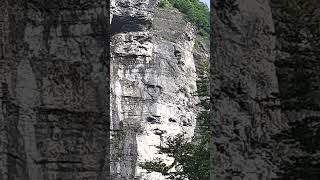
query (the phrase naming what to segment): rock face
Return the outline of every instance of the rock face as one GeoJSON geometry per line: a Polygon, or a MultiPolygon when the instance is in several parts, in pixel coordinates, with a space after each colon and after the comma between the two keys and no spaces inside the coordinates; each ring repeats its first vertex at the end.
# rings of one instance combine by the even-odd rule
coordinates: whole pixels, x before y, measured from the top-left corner
{"type": "MultiPolygon", "coordinates": [[[[277,76],[279,83],[279,89],[281,101],[281,121],[287,125],[275,138],[278,142],[278,149],[281,149],[281,159],[278,161],[280,169],[278,173],[282,178],[293,179],[319,179],[320,175],[319,165],[320,139],[320,82],[319,39],[319,31],[315,32],[313,28],[308,25],[311,20],[307,20],[297,19],[294,23],[286,20],[289,16],[284,12],[288,5],[277,1],[272,1],[271,5],[273,12],[273,16],[277,41],[277,52],[275,61],[277,76]]],[[[312,18],[319,18],[319,3],[315,0],[301,1],[306,3],[300,13],[310,13],[312,18]]]]}
{"type": "Polygon", "coordinates": [[[271,162],[274,150],[272,144],[271,136],[279,131],[282,126],[278,95],[279,91],[276,69],[274,64],[275,58],[274,47],[275,49],[275,37],[272,35],[274,31],[271,9],[267,1],[254,1],[250,0],[236,1],[231,0],[225,1],[218,0],[214,2],[211,15],[211,29],[212,33],[211,38],[212,45],[211,56],[211,79],[210,84],[211,88],[212,108],[212,130],[213,134],[212,141],[212,179],[218,180],[223,179],[266,180],[275,177],[275,165],[271,162]]]}
{"type": "MultiPolygon", "coordinates": [[[[196,80],[196,61],[207,57],[205,45],[194,49],[195,29],[176,9],[155,9],[160,0],[111,0],[111,15],[107,9],[109,1],[95,0],[78,1],[62,0],[2,0],[0,7],[0,180],[103,180],[107,179],[118,180],[161,180],[165,178],[157,173],[146,173],[138,164],[156,157],[165,158],[169,164],[173,159],[156,154],[155,146],[163,144],[165,137],[183,133],[192,136],[196,130],[197,100],[194,95],[197,91],[196,80]],[[111,48],[107,44],[109,24],[111,27],[111,48]]],[[[320,125],[319,55],[319,35],[310,34],[306,28],[295,30],[281,20],[284,16],[277,1],[249,0],[215,0],[211,9],[212,34],[210,90],[212,118],[211,159],[211,180],[239,180],[304,179],[304,175],[319,180],[320,125]],[[291,38],[297,34],[305,38],[291,38]]]]}
{"type": "MultiPolygon", "coordinates": [[[[152,45],[150,32],[152,12],[155,1],[138,1],[121,0],[113,2],[111,28],[112,26],[111,53],[111,75],[112,79],[111,88],[111,96],[112,102],[111,107],[112,111],[111,138],[111,179],[134,179],[136,174],[137,160],[138,155],[137,151],[137,134],[142,132],[141,125],[141,116],[144,108],[150,100],[144,100],[142,93],[145,87],[143,83],[147,83],[142,78],[148,62],[150,62],[152,54],[152,45]]],[[[149,86],[151,93],[154,89],[154,94],[160,93],[161,88],[151,85],[149,86]]]]}
{"type": "MultiPolygon", "coordinates": [[[[156,9],[154,16],[152,33],[153,37],[152,41],[153,43],[152,65],[151,74],[146,74],[145,79],[150,83],[161,87],[161,94],[154,98],[152,103],[146,111],[146,119],[155,118],[159,120],[155,124],[153,121],[143,122],[144,133],[138,137],[138,145],[139,161],[151,160],[160,155],[156,155],[156,150],[155,145],[161,145],[165,137],[170,136],[174,136],[180,133],[186,133],[190,138],[193,134],[196,123],[196,106],[197,100],[195,94],[197,89],[196,84],[196,73],[195,64],[193,56],[193,49],[195,33],[195,29],[190,23],[186,22],[183,15],[175,9],[156,9]]],[[[157,180],[164,179],[155,174],[144,175],[142,179],[151,180],[157,180]]],[[[172,160],[163,156],[168,162],[172,162],[172,160]]]]}
{"type": "Polygon", "coordinates": [[[212,8],[212,33],[211,40],[213,44],[211,54],[211,90],[213,119],[212,129],[212,166],[211,179],[257,179],[261,180],[278,179],[319,179],[319,152],[320,148],[319,141],[320,134],[319,115],[319,42],[319,34],[307,25],[308,20],[298,18],[303,16],[295,17],[295,12],[313,14],[307,8],[318,10],[316,1],[301,1],[303,5],[292,11],[297,4],[286,3],[285,1],[255,1],[251,0],[237,1],[231,0],[227,1],[215,1],[212,8]],[[294,23],[288,19],[296,17],[294,23]]]}
{"type": "Polygon", "coordinates": [[[1,160],[0,167],[0,179],[7,180],[53,180],[62,179],[66,180],[101,179],[108,179],[109,169],[109,102],[108,96],[109,78],[107,35],[107,25],[105,21],[109,15],[106,2],[101,0],[73,1],[66,0],[52,1],[43,0],[9,1],[4,0],[0,4],[0,122],[1,130],[0,143],[1,160]]]}
{"type": "MultiPolygon", "coordinates": [[[[112,18],[112,78],[111,88],[112,96],[112,103],[111,166],[112,179],[134,179],[159,180],[165,178],[156,173],[147,174],[138,164],[157,157],[156,145],[162,145],[164,137],[171,136],[184,132],[190,136],[192,135],[195,125],[196,110],[195,105],[197,101],[193,95],[196,91],[196,77],[195,66],[192,52],[194,43],[195,29],[191,24],[185,21],[183,15],[176,10],[170,10],[154,9],[157,1],[115,1],[112,18]]],[[[165,157],[169,163],[171,159],[165,157]]]]}
{"type": "Polygon", "coordinates": [[[158,0],[143,1],[125,0],[111,1],[111,17],[109,21],[106,1],[62,1],[29,0],[25,1],[5,1],[0,4],[0,103],[1,146],[0,180],[49,180],[64,179],[68,180],[99,179],[164,179],[158,174],[146,174],[137,164],[149,159],[156,153],[155,146],[161,144],[164,137],[184,132],[191,136],[195,125],[195,105],[197,100],[193,95],[196,90],[196,75],[192,51],[195,28],[183,19],[183,15],[174,10],[167,11],[157,10],[153,21],[154,10],[158,0]],[[109,84],[109,48],[107,43],[108,25],[112,25],[111,57],[112,61],[112,83],[109,84]],[[112,123],[109,118],[109,105],[112,106],[112,123]],[[107,94],[111,85],[111,104],[107,94]],[[110,126],[112,131],[111,139],[109,133],[110,126]],[[107,175],[111,169],[111,178],[107,175]],[[172,29],[166,29],[167,25],[172,29]]]}

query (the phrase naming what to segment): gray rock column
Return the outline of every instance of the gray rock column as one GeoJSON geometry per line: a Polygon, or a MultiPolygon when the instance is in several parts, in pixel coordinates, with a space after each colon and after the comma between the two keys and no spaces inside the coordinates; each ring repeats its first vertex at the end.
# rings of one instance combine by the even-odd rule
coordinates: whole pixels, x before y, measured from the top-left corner
{"type": "Polygon", "coordinates": [[[270,6],[267,0],[244,0],[240,1],[232,0],[214,0],[211,12],[211,79],[210,83],[211,88],[212,132],[212,153],[211,157],[212,169],[212,179],[217,180],[234,180],[238,179],[249,180],[268,180],[275,176],[274,170],[276,166],[272,163],[274,148],[272,145],[271,135],[277,132],[283,125],[280,120],[280,112],[278,94],[278,85],[274,62],[275,58],[274,51],[275,45],[274,28],[270,6]]]}
{"type": "Polygon", "coordinates": [[[148,70],[149,63],[151,59],[153,46],[151,40],[151,36],[150,32],[152,21],[153,9],[158,1],[156,0],[116,0],[113,2],[111,28],[112,26],[111,55],[111,65],[112,69],[111,74],[112,79],[111,86],[112,103],[111,106],[112,110],[111,139],[111,169],[112,179],[117,180],[130,180],[135,178],[137,165],[137,134],[141,133],[141,122],[143,114],[143,108],[150,105],[152,98],[148,99],[144,98],[144,91],[145,85],[143,80],[144,72],[148,70]]]}
{"type": "Polygon", "coordinates": [[[109,102],[108,96],[109,86],[109,71],[107,33],[108,18],[109,14],[106,1],[88,0],[84,1],[50,0],[31,0],[21,1],[12,0],[0,2],[0,90],[0,145],[0,179],[9,180],[58,180],[109,179],[109,102]]]}
{"type": "Polygon", "coordinates": [[[154,8],[158,1],[153,0],[147,1],[139,1],[119,0],[114,3],[112,18],[112,79],[111,83],[112,93],[112,143],[111,147],[112,163],[111,167],[113,179],[129,180],[133,179],[160,180],[166,178],[159,173],[147,173],[137,165],[143,162],[160,156],[167,161],[172,161],[168,157],[159,155],[155,146],[162,144],[166,136],[172,136],[185,131],[191,137],[195,126],[196,110],[195,106],[196,102],[194,95],[196,91],[196,78],[195,65],[192,52],[194,43],[195,29],[177,9],[158,9],[154,12],[154,8]]]}

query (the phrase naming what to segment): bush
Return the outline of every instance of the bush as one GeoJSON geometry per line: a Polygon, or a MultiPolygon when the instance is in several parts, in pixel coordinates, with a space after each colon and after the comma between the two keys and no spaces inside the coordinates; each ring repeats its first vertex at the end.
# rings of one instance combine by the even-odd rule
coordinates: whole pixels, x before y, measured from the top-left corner
{"type": "Polygon", "coordinates": [[[159,7],[164,8],[172,7],[171,3],[167,0],[163,0],[159,3],[159,7]]]}
{"type": "Polygon", "coordinates": [[[183,180],[187,178],[191,180],[209,180],[209,151],[206,147],[208,142],[208,137],[204,137],[199,144],[188,142],[188,138],[185,138],[183,134],[179,134],[174,137],[169,137],[166,142],[164,147],[158,145],[159,154],[165,154],[169,157],[173,157],[174,161],[172,164],[168,165],[165,164],[162,159],[156,158],[151,161],[148,161],[140,164],[140,167],[147,170],[148,173],[153,172],[159,172],[167,178],[165,179],[183,180]],[[175,167],[175,171],[171,170],[175,167]]]}
{"type": "Polygon", "coordinates": [[[159,5],[159,6],[163,8],[168,7],[173,7],[177,9],[181,12],[185,14],[189,21],[196,25],[198,29],[198,33],[202,36],[208,36],[209,34],[210,29],[209,14],[209,9],[204,3],[199,1],[200,0],[162,0],[159,5]]]}

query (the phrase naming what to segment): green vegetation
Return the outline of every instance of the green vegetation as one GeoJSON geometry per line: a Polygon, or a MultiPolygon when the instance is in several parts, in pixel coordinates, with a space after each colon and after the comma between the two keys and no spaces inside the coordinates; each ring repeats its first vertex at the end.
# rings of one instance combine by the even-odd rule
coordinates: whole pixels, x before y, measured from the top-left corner
{"type": "Polygon", "coordinates": [[[164,8],[173,7],[177,9],[181,12],[184,13],[189,20],[190,21],[196,25],[198,29],[198,33],[202,36],[208,36],[209,34],[210,29],[209,14],[209,9],[204,3],[199,1],[200,0],[162,0],[159,5],[159,7],[164,8]]]}
{"type": "Polygon", "coordinates": [[[163,0],[159,3],[159,7],[164,8],[172,7],[171,2],[170,4],[169,0],[163,0]]]}
{"type": "Polygon", "coordinates": [[[209,152],[206,147],[208,138],[204,138],[200,143],[196,144],[189,141],[184,136],[184,134],[178,134],[177,136],[168,138],[164,146],[158,146],[159,154],[165,154],[169,157],[174,158],[174,162],[170,165],[166,165],[161,159],[157,158],[152,161],[150,161],[140,164],[141,167],[145,169],[149,172],[159,172],[168,178],[166,179],[183,180],[187,178],[190,180],[205,180],[209,179],[209,152]]]}
{"type": "Polygon", "coordinates": [[[209,118],[209,110],[203,110],[198,117],[198,121],[200,121],[201,130],[204,132],[199,140],[191,141],[184,136],[184,134],[179,134],[174,137],[169,137],[167,138],[164,146],[157,146],[159,154],[164,154],[174,159],[173,163],[169,165],[163,162],[163,160],[159,158],[156,158],[151,161],[148,161],[140,164],[140,168],[141,167],[149,172],[158,172],[165,176],[167,179],[182,180],[187,178],[190,180],[209,180],[209,165],[210,153],[208,148],[209,140],[209,126],[208,122],[209,118]]]}
{"type": "Polygon", "coordinates": [[[196,68],[197,70],[197,96],[199,97],[200,101],[198,105],[200,110],[200,111],[197,117],[198,126],[199,126],[201,130],[201,134],[206,137],[207,136],[209,136],[210,110],[210,106],[209,85],[209,61],[205,59],[204,59],[200,61],[199,61],[196,68]]]}

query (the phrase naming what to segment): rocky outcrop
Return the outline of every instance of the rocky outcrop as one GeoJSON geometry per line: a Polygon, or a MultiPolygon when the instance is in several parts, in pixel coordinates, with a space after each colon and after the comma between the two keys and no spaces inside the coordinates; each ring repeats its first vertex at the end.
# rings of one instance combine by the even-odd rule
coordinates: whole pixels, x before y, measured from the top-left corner
{"type": "MultiPolygon", "coordinates": [[[[164,158],[168,163],[172,163],[172,159],[167,157],[158,155],[155,146],[163,144],[166,137],[170,136],[174,136],[180,133],[186,133],[186,137],[190,137],[194,134],[194,130],[196,123],[196,119],[197,110],[196,105],[197,101],[196,94],[197,89],[196,82],[196,73],[195,64],[193,56],[193,49],[196,30],[190,23],[186,21],[184,15],[175,9],[165,9],[157,8],[154,15],[152,32],[153,52],[151,64],[153,64],[151,74],[146,74],[146,79],[153,84],[157,84],[162,90],[161,94],[153,101],[147,112],[148,118],[153,117],[159,117],[159,122],[155,123],[149,122],[143,124],[145,132],[138,137],[139,162],[143,162],[158,157],[164,158]]],[[[144,174],[142,179],[151,180],[159,180],[164,178],[156,174],[144,174]]],[[[141,173],[146,172],[141,169],[141,173]]]]}
{"type": "Polygon", "coordinates": [[[111,88],[111,96],[112,102],[111,107],[112,111],[111,138],[111,179],[134,179],[136,175],[137,159],[138,155],[137,151],[137,134],[142,132],[141,124],[143,110],[151,100],[161,92],[161,88],[151,84],[148,86],[142,77],[151,59],[152,53],[152,45],[150,32],[153,10],[156,0],[152,1],[138,1],[121,0],[113,2],[111,28],[112,26],[111,53],[111,75],[112,79],[111,88]],[[150,91],[150,95],[147,93],[142,94],[145,87],[150,91]],[[142,98],[148,95],[149,99],[142,98]]]}
{"type": "Polygon", "coordinates": [[[143,162],[160,156],[171,162],[170,158],[158,155],[155,146],[162,144],[166,136],[171,136],[184,132],[191,136],[196,123],[195,119],[196,113],[195,109],[196,99],[193,95],[196,91],[196,74],[192,51],[194,42],[195,28],[184,19],[183,15],[176,10],[155,9],[156,1],[137,2],[133,1],[115,1],[112,18],[112,81],[111,85],[112,91],[112,130],[111,165],[112,179],[138,179],[159,180],[165,178],[157,173],[148,174],[137,165],[143,162]]]}
{"type": "MultiPolygon", "coordinates": [[[[158,0],[111,0],[111,19],[109,20],[108,1],[92,0],[81,1],[53,0],[2,0],[0,6],[0,180],[49,180],[64,179],[68,180],[97,179],[128,180],[136,179],[147,180],[160,180],[165,178],[157,173],[146,173],[138,164],[160,156],[170,163],[172,159],[163,155],[158,155],[155,146],[163,144],[165,137],[183,133],[190,136],[201,131],[196,121],[198,99],[194,96],[197,91],[196,67],[198,60],[207,59],[208,44],[198,43],[194,49],[196,29],[175,9],[157,9],[158,0]],[[107,42],[109,25],[111,25],[111,55],[107,42]]],[[[319,35],[313,34],[310,29],[298,27],[298,21],[291,24],[282,20],[284,16],[278,1],[248,0],[215,0],[211,9],[212,21],[211,82],[211,108],[212,114],[211,163],[211,179],[233,179],[256,180],[312,178],[319,179],[319,161],[320,138],[319,62],[319,35]]]]}
{"type": "Polygon", "coordinates": [[[184,132],[191,136],[195,125],[195,109],[196,99],[193,95],[196,90],[196,77],[192,51],[195,28],[185,21],[182,14],[174,10],[167,11],[157,10],[155,20],[152,19],[157,0],[144,1],[126,0],[111,1],[111,17],[109,22],[106,1],[61,1],[29,0],[27,1],[5,1],[1,3],[0,24],[0,71],[1,75],[0,98],[1,152],[0,179],[16,180],[21,179],[31,180],[56,179],[162,179],[159,174],[147,174],[138,167],[138,163],[148,160],[156,154],[155,146],[160,144],[165,136],[169,136],[184,132]],[[109,48],[107,43],[108,25],[112,26],[111,57],[112,62],[111,105],[108,97],[109,87],[109,48]],[[110,123],[109,103],[112,107],[110,123]],[[111,143],[108,128],[111,127],[111,143]],[[169,23],[171,30],[165,29],[169,23]],[[166,16],[168,12],[173,16],[166,16]],[[168,23],[163,25],[164,19],[168,23]]]}
{"type": "Polygon", "coordinates": [[[106,1],[93,0],[81,1],[65,1],[29,0],[25,1],[5,0],[0,3],[0,103],[0,143],[0,179],[7,180],[53,180],[60,179],[69,180],[98,179],[108,179],[109,169],[109,101],[108,97],[109,77],[107,34],[107,24],[105,20],[109,17],[106,1]]]}
{"type": "Polygon", "coordinates": [[[275,151],[271,137],[281,129],[284,125],[281,121],[278,80],[276,74],[276,69],[274,64],[275,58],[274,50],[275,46],[274,27],[270,5],[268,1],[254,1],[250,0],[238,1],[229,0],[227,1],[222,1],[216,0],[213,4],[211,15],[211,29],[212,33],[211,40],[212,44],[211,57],[211,79],[210,84],[212,112],[212,152],[211,156],[212,168],[211,179],[225,179],[264,180],[270,179],[276,176],[276,166],[272,161],[275,151]]]}

